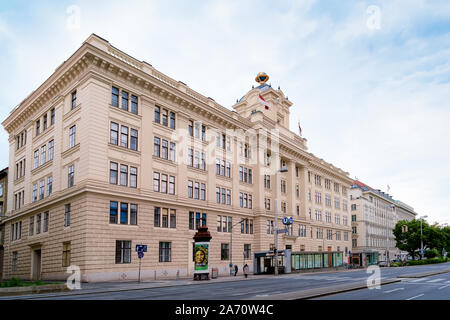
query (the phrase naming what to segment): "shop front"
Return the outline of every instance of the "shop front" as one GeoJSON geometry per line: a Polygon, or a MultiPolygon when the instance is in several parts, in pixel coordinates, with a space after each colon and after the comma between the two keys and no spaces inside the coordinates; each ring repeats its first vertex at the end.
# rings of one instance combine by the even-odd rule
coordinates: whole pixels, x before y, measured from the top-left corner
{"type": "MultiPolygon", "coordinates": [[[[274,274],[275,258],[273,251],[267,251],[265,252],[256,252],[254,255],[254,264],[255,268],[254,270],[254,274],[274,274]]],[[[290,250],[278,250],[278,269],[279,273],[290,273],[291,267],[286,263],[290,261],[291,254],[290,250]]]]}
{"type": "Polygon", "coordinates": [[[328,252],[295,252],[291,254],[291,266],[293,271],[307,270],[309,269],[332,268],[343,267],[343,252],[326,251],[328,252]]]}

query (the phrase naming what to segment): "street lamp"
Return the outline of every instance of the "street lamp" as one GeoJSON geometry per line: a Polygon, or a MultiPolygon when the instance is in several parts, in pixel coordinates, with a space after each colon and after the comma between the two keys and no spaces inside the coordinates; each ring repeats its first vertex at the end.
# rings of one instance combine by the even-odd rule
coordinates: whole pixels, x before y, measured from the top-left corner
{"type": "Polygon", "coordinates": [[[428,217],[426,214],[425,216],[419,217],[420,221],[421,235],[421,259],[423,260],[424,253],[423,250],[424,250],[423,247],[423,238],[422,223],[423,219],[428,217]]]}
{"type": "Polygon", "coordinates": [[[233,269],[231,269],[233,265],[232,262],[232,233],[233,235],[232,231],[234,226],[240,223],[243,223],[241,222],[249,219],[247,218],[242,218],[240,221],[232,225],[231,224],[230,233],[230,276],[231,274],[231,270],[233,269]]]}
{"type": "Polygon", "coordinates": [[[278,243],[278,229],[277,225],[278,215],[278,203],[277,199],[278,195],[278,186],[279,188],[277,181],[278,173],[283,173],[288,172],[288,168],[282,165],[281,169],[277,170],[275,173],[275,185],[274,206],[275,206],[274,213],[275,218],[274,223],[274,257],[275,261],[274,276],[278,275],[278,255],[277,251],[278,243]]]}

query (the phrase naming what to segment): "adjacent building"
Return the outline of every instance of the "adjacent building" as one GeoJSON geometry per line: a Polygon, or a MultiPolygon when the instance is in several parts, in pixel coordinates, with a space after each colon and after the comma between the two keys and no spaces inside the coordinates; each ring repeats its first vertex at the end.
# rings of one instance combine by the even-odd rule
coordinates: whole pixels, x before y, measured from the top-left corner
{"type": "Polygon", "coordinates": [[[415,215],[414,209],[398,200],[394,200],[390,195],[378,189],[374,189],[356,179],[350,188],[352,229],[352,263],[364,266],[373,265],[405,257],[406,253],[399,250],[396,246],[395,238],[393,234],[393,229],[398,221],[405,219],[410,220],[414,219],[415,215]]]}
{"type": "Polygon", "coordinates": [[[8,167],[0,171],[0,282],[3,278],[3,268],[4,250],[3,246],[4,240],[4,226],[3,219],[6,212],[7,195],[8,177],[8,167]]]}
{"type": "Polygon", "coordinates": [[[263,77],[258,78],[259,86],[248,91],[230,110],[155,69],[151,64],[135,59],[96,35],[91,35],[73,55],[67,60],[38,88],[13,110],[3,124],[10,136],[9,164],[14,170],[8,177],[8,208],[5,219],[5,248],[4,269],[5,277],[19,277],[27,279],[66,279],[68,266],[80,266],[82,281],[104,281],[137,278],[139,261],[134,249],[136,244],[148,244],[148,251],[142,261],[142,278],[157,278],[193,276],[193,237],[198,226],[207,226],[212,234],[209,265],[219,269],[219,274],[228,274],[230,262],[241,266],[246,263],[259,272],[268,271],[273,263],[268,253],[274,246],[274,205],[275,187],[278,192],[278,229],[283,229],[282,218],[291,216],[295,222],[279,237],[278,248],[292,254],[292,270],[338,266],[347,258],[351,247],[350,202],[349,188],[353,181],[346,172],[308,152],[307,140],[289,130],[289,111],[293,104],[280,89],[272,88],[263,77]],[[279,174],[276,182],[274,173],[285,165],[289,172],[279,174]]]}

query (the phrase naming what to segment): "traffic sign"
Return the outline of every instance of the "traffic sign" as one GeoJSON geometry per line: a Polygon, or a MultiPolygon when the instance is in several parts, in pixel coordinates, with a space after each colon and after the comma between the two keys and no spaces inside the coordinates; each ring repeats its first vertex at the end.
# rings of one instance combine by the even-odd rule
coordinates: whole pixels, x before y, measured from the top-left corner
{"type": "Polygon", "coordinates": [[[293,224],[293,218],[291,217],[290,216],[288,222],[289,220],[289,224],[293,224]]]}
{"type": "Polygon", "coordinates": [[[139,244],[137,244],[136,247],[136,252],[147,252],[147,245],[139,244]]]}
{"type": "Polygon", "coordinates": [[[138,258],[141,259],[144,257],[144,252],[140,251],[138,251],[138,258]]]}

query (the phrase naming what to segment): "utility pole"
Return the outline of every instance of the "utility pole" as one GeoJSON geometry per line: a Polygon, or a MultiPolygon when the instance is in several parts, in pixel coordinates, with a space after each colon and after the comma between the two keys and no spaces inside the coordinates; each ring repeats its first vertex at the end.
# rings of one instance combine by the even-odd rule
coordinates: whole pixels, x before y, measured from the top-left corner
{"type": "Polygon", "coordinates": [[[423,250],[424,250],[423,247],[423,236],[422,223],[423,219],[429,217],[426,215],[421,217],[420,216],[420,220],[421,236],[421,259],[423,260],[424,253],[423,250]]]}
{"type": "MultiPolygon", "coordinates": [[[[233,264],[232,261],[232,243],[233,227],[238,224],[241,223],[243,223],[241,222],[249,219],[247,218],[242,218],[241,220],[233,225],[231,225],[230,234],[230,266],[231,264],[230,270],[231,270],[233,264]]],[[[231,272],[232,271],[230,271],[230,275],[232,275],[231,272]]]]}
{"type": "Polygon", "coordinates": [[[275,266],[274,271],[274,275],[277,276],[278,274],[278,254],[277,250],[278,246],[278,226],[277,222],[278,218],[278,187],[279,189],[278,181],[277,177],[279,172],[283,173],[284,172],[288,172],[288,168],[284,166],[280,168],[282,169],[276,171],[275,174],[275,181],[274,186],[275,184],[274,206],[275,204],[274,213],[274,230],[274,262],[275,266]]]}

